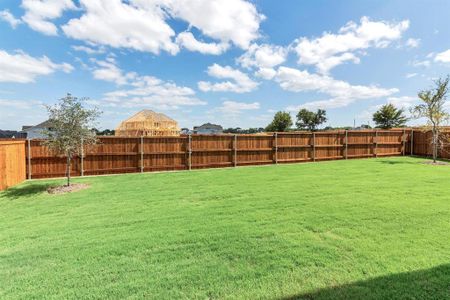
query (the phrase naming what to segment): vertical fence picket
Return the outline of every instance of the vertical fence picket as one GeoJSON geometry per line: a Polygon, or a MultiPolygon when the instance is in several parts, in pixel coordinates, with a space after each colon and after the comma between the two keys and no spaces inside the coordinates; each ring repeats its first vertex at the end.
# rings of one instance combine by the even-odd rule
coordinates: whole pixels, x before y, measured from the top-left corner
{"type": "Polygon", "coordinates": [[[237,165],[237,158],[238,160],[237,155],[237,136],[235,133],[234,137],[233,148],[234,155],[233,156],[233,162],[235,168],[237,165]]]}
{"type": "Polygon", "coordinates": [[[145,137],[141,136],[140,141],[140,148],[139,146],[140,152],[140,170],[142,174],[144,171],[144,138],[145,137]]]}
{"type": "Polygon", "coordinates": [[[80,175],[83,176],[84,176],[84,143],[82,139],[81,141],[81,145],[80,162],[80,175]]]}
{"type": "Polygon", "coordinates": [[[348,159],[348,130],[345,130],[345,159],[348,159]]]}
{"type": "Polygon", "coordinates": [[[406,131],[407,130],[403,129],[402,140],[402,155],[405,156],[406,148],[406,131]]]}
{"type": "Polygon", "coordinates": [[[278,144],[277,133],[274,133],[274,160],[275,164],[278,164],[278,144]]]}
{"type": "Polygon", "coordinates": [[[188,136],[188,169],[191,170],[192,166],[192,136],[190,133],[188,136]]]}
{"type": "Polygon", "coordinates": [[[379,137],[378,134],[378,130],[375,130],[375,134],[374,149],[374,155],[376,159],[378,156],[378,141],[379,137]]]}
{"type": "Polygon", "coordinates": [[[28,148],[28,179],[32,179],[31,160],[31,140],[29,139],[27,140],[28,148]]]}
{"type": "Polygon", "coordinates": [[[313,142],[312,144],[313,154],[313,160],[315,163],[316,159],[316,145],[315,132],[313,132],[313,140],[312,138],[313,142]]]}

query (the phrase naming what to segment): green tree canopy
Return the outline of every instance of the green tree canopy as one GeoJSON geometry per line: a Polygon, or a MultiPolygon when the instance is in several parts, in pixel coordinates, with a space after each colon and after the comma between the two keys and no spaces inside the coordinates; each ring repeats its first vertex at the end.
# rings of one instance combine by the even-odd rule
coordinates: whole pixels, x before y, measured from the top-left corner
{"type": "Polygon", "coordinates": [[[394,105],[390,104],[384,105],[377,111],[373,115],[373,120],[376,124],[377,127],[384,129],[389,129],[395,127],[404,127],[408,119],[404,114],[404,109],[397,109],[394,105]]]}
{"type": "Polygon", "coordinates": [[[297,120],[296,125],[298,129],[314,131],[316,131],[318,127],[322,124],[327,121],[326,112],[325,110],[319,109],[318,108],[317,112],[310,111],[306,109],[302,109],[298,112],[297,116],[297,120]]]}
{"type": "Polygon", "coordinates": [[[272,122],[266,127],[266,131],[273,132],[284,132],[288,130],[293,124],[290,114],[288,112],[278,111],[274,116],[274,118],[272,122]]]}

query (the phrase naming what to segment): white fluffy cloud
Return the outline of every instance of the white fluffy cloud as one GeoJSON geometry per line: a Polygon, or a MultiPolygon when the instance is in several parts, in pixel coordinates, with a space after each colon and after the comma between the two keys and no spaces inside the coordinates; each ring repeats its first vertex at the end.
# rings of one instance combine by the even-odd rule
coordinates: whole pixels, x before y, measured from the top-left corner
{"type": "Polygon", "coordinates": [[[450,49],[436,54],[435,58],[433,59],[437,62],[448,63],[450,63],[450,49]]]}
{"type": "Polygon", "coordinates": [[[393,105],[397,108],[400,108],[407,109],[411,107],[418,102],[418,98],[417,97],[409,96],[402,96],[398,97],[388,97],[387,99],[387,103],[389,103],[393,105]]]}
{"type": "Polygon", "coordinates": [[[237,60],[238,63],[245,68],[251,69],[252,68],[257,68],[256,75],[265,79],[272,79],[276,72],[273,68],[285,62],[288,53],[288,49],[280,46],[265,44],[260,45],[256,44],[252,44],[246,52],[241,56],[237,60]]]}
{"type": "Polygon", "coordinates": [[[217,64],[212,64],[214,65],[208,67],[207,73],[211,76],[220,79],[232,79],[230,80],[214,83],[207,81],[202,81],[198,82],[199,89],[205,92],[211,91],[216,92],[230,92],[241,93],[250,92],[254,90],[258,87],[258,83],[254,81],[246,74],[240,71],[229,66],[221,66],[217,64]]]}
{"type": "Polygon", "coordinates": [[[15,29],[18,25],[22,23],[22,21],[14,17],[9,11],[10,10],[2,10],[4,11],[0,11],[0,19],[10,24],[11,27],[15,29]]]}
{"type": "MultiPolygon", "coordinates": [[[[198,29],[205,35],[221,41],[225,43],[231,42],[242,49],[248,48],[251,42],[259,37],[259,27],[260,23],[265,17],[258,12],[254,4],[248,1],[242,0],[162,0],[158,2],[166,6],[169,12],[173,17],[182,19],[189,23],[189,25],[198,29]]],[[[155,1],[143,0],[134,0],[137,2],[151,3],[155,1]]]]}
{"type": "Polygon", "coordinates": [[[107,51],[103,48],[105,47],[100,47],[97,49],[90,47],[89,47],[82,45],[75,45],[70,48],[74,49],[72,50],[84,52],[90,55],[101,54],[105,53],[107,51]]]}
{"type": "Polygon", "coordinates": [[[91,61],[96,64],[92,71],[94,78],[101,80],[112,82],[125,87],[121,89],[106,93],[104,96],[102,105],[107,105],[115,107],[150,107],[154,109],[161,110],[177,109],[183,106],[205,105],[207,103],[195,97],[195,91],[188,87],[179,86],[172,82],[164,81],[152,76],[140,76],[133,72],[125,72],[117,66],[116,61],[110,57],[103,61],[92,59],[91,61]]]}
{"type": "Polygon", "coordinates": [[[0,99],[0,107],[5,107],[19,109],[30,109],[34,108],[38,105],[42,105],[43,104],[41,101],[37,101],[31,100],[33,101],[16,100],[4,99],[0,99]]]}
{"type": "Polygon", "coordinates": [[[126,48],[155,53],[159,53],[161,49],[172,54],[176,54],[180,48],[171,40],[175,33],[169,25],[164,20],[164,12],[159,6],[154,6],[153,9],[144,9],[135,5],[125,3],[120,0],[79,0],[84,12],[79,19],[72,19],[66,24],[61,27],[66,35],[72,38],[82,40],[96,44],[105,45],[117,48],[126,48]]]}
{"type": "Polygon", "coordinates": [[[280,67],[276,75],[275,79],[283,89],[294,92],[313,91],[322,93],[330,96],[331,98],[327,100],[310,102],[294,107],[289,107],[288,110],[296,110],[300,107],[311,108],[333,108],[344,107],[358,100],[383,97],[389,96],[399,91],[396,89],[385,89],[372,85],[368,86],[358,85],[352,85],[347,82],[335,79],[326,75],[312,74],[308,72],[286,67],[280,67]]]}
{"type": "Polygon", "coordinates": [[[259,37],[259,24],[265,17],[258,13],[254,4],[245,0],[132,0],[128,1],[118,0],[79,0],[82,12],[81,17],[72,19],[66,24],[61,27],[66,35],[72,38],[100,45],[105,45],[117,48],[125,48],[158,54],[161,50],[174,54],[178,53],[180,45],[188,50],[211,54],[220,54],[227,50],[231,43],[243,49],[248,48],[251,42],[259,37]],[[208,43],[201,41],[190,32],[182,32],[177,36],[176,32],[167,22],[171,19],[180,19],[187,22],[190,28],[194,27],[205,36],[215,41],[208,43]]]}
{"type": "Polygon", "coordinates": [[[58,70],[68,73],[72,71],[73,67],[69,64],[65,63],[59,64],[52,62],[48,57],[44,56],[37,58],[30,56],[22,51],[18,51],[14,54],[10,54],[6,51],[0,50],[0,82],[8,82],[27,83],[35,81],[36,77],[44,75],[48,75],[58,70]]]}
{"type": "Polygon", "coordinates": [[[412,48],[417,48],[420,44],[421,40],[419,39],[409,38],[406,42],[406,46],[412,48]]]}
{"type": "Polygon", "coordinates": [[[179,45],[191,51],[196,51],[205,54],[219,55],[225,52],[229,47],[229,43],[208,43],[202,42],[197,40],[191,32],[183,32],[177,35],[176,41],[179,45]]]}
{"type": "Polygon", "coordinates": [[[101,60],[91,59],[96,65],[92,72],[95,79],[113,82],[118,85],[122,85],[126,84],[131,80],[136,78],[136,73],[132,72],[125,73],[118,67],[114,58],[110,57],[103,61],[101,60]]]}
{"type": "Polygon", "coordinates": [[[66,10],[72,10],[77,8],[71,0],[22,0],[22,6],[25,10],[25,14],[22,18],[23,21],[29,25],[32,29],[40,32],[47,35],[57,35],[58,31],[57,27],[49,20],[52,20],[61,17],[62,13],[66,10]]]}
{"type": "Polygon", "coordinates": [[[359,63],[360,59],[355,52],[364,50],[371,47],[382,48],[386,47],[393,41],[401,38],[402,34],[409,26],[408,19],[398,23],[391,23],[384,21],[372,21],[366,17],[362,17],[359,24],[352,22],[347,23],[344,27],[341,28],[337,34],[329,33],[324,33],[321,37],[313,39],[301,38],[295,42],[294,48],[299,58],[299,64],[314,65],[320,73],[326,74],[333,68],[343,63],[348,62],[359,63]]]}
{"type": "Polygon", "coordinates": [[[257,102],[250,103],[231,101],[224,101],[220,107],[216,110],[227,114],[236,115],[240,114],[244,111],[249,110],[256,110],[260,108],[260,104],[257,102]]]}
{"type": "Polygon", "coordinates": [[[129,88],[106,93],[104,99],[109,105],[125,107],[148,107],[159,110],[164,110],[177,109],[183,106],[188,106],[205,105],[207,103],[195,97],[195,91],[187,87],[178,86],[174,83],[170,82],[166,82],[151,76],[139,76],[131,83],[129,88]]]}

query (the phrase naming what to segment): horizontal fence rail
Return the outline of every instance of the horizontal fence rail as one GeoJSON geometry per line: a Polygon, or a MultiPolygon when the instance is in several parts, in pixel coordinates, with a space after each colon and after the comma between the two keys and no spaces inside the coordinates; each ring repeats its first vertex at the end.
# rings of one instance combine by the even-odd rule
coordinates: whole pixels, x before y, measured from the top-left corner
{"type": "MultiPolygon", "coordinates": [[[[92,146],[85,146],[81,155],[74,158],[70,175],[76,176],[144,172],[174,170],[189,170],[194,169],[303,162],[388,156],[412,154],[411,146],[416,147],[410,143],[412,133],[411,129],[401,130],[334,131],[314,132],[295,132],[254,135],[195,135],[172,137],[99,137],[99,143],[92,146]]],[[[56,156],[39,140],[29,140],[26,144],[26,158],[27,178],[48,178],[65,176],[66,168],[66,158],[62,156],[56,156]]]]}

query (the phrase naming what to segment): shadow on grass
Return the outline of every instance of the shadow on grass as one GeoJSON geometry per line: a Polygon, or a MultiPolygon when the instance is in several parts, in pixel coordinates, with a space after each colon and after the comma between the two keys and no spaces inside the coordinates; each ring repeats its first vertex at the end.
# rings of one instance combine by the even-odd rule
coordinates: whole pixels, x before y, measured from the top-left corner
{"type": "Polygon", "coordinates": [[[383,164],[392,165],[403,165],[407,164],[412,165],[420,163],[421,162],[416,161],[398,160],[380,159],[376,159],[375,162],[383,164]]]}
{"type": "Polygon", "coordinates": [[[4,199],[13,200],[24,197],[28,197],[36,195],[45,192],[49,187],[54,186],[55,186],[55,183],[34,182],[30,183],[29,183],[10,188],[0,193],[0,198],[4,199]]]}
{"type": "Polygon", "coordinates": [[[281,299],[287,300],[302,299],[367,299],[371,300],[386,299],[450,299],[450,264],[446,264],[434,268],[380,277],[364,281],[360,281],[345,285],[322,289],[312,293],[295,295],[281,299]]]}

